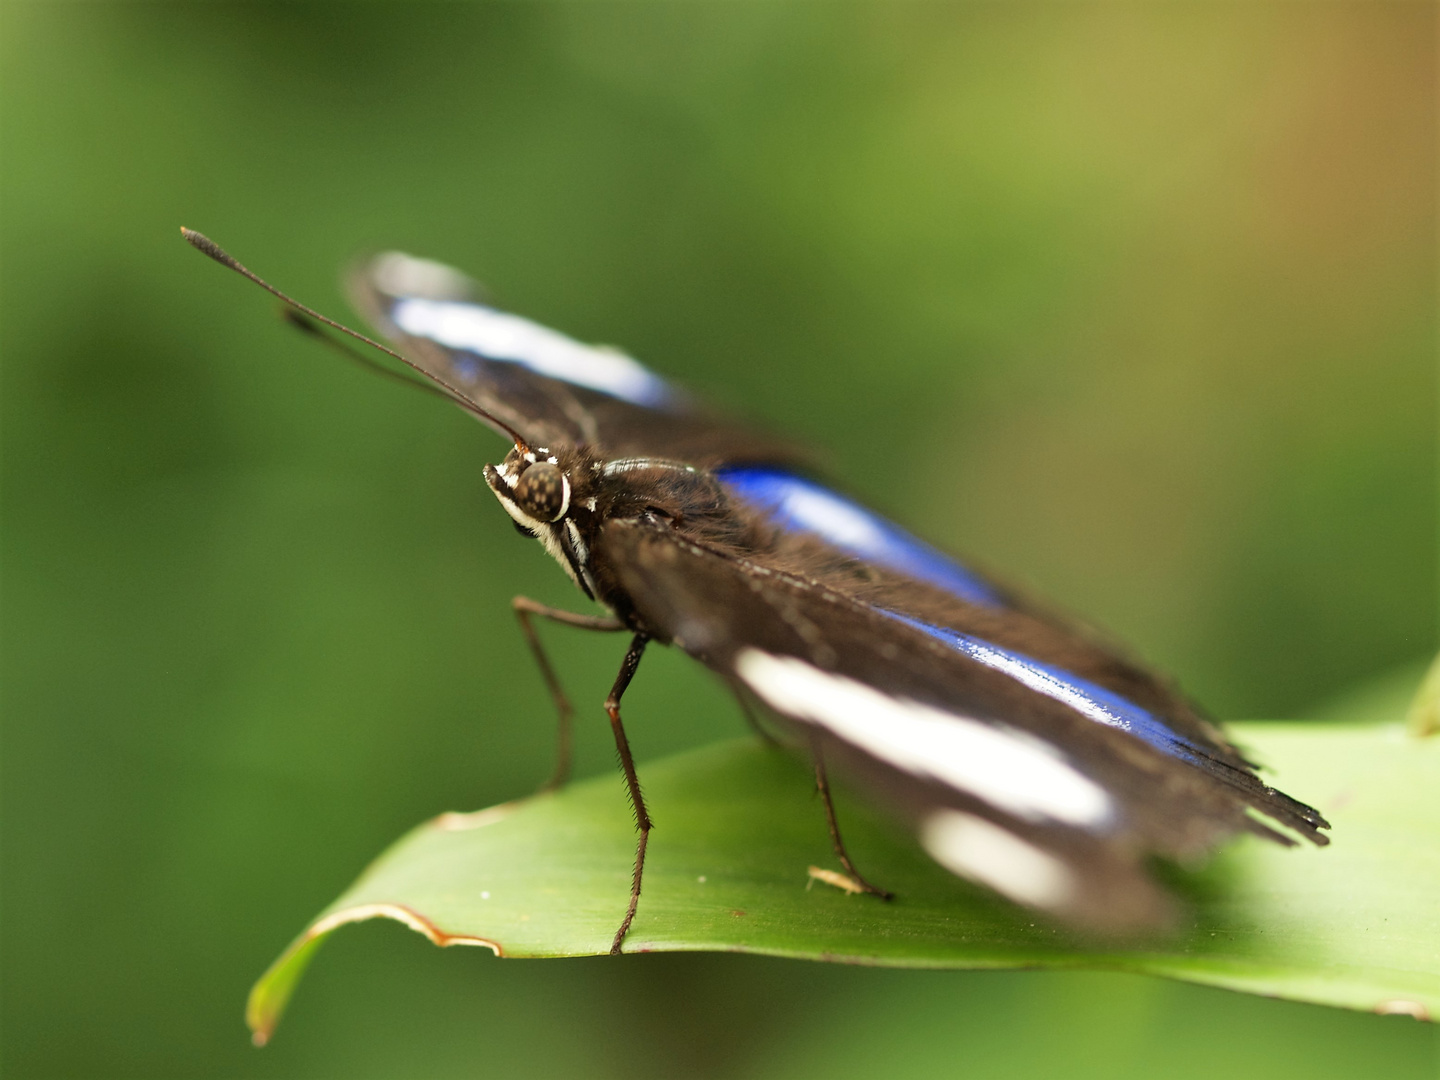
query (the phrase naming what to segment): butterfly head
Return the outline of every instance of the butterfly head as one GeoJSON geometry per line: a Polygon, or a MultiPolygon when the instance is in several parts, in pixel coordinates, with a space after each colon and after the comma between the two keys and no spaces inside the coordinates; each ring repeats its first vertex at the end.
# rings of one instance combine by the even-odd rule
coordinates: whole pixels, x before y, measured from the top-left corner
{"type": "Polygon", "coordinates": [[[516,446],[499,466],[486,466],[485,474],[487,482],[503,506],[519,526],[537,534],[542,526],[560,523],[569,511],[572,493],[571,481],[558,456],[547,449],[516,446]]]}
{"type": "Polygon", "coordinates": [[[588,565],[589,552],[573,514],[579,500],[576,488],[586,473],[573,453],[519,444],[497,465],[486,465],[484,474],[488,485],[519,531],[538,540],[585,593],[594,596],[588,565]]]}

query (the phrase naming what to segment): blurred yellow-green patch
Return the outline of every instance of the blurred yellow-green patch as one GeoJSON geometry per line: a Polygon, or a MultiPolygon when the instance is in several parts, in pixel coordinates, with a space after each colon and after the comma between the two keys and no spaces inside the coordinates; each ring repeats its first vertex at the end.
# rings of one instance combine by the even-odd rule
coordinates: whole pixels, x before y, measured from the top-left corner
{"type": "Polygon", "coordinates": [[[1440,732],[1440,659],[1436,659],[1428,670],[1410,705],[1407,715],[1407,725],[1412,734],[1418,737],[1427,737],[1440,732]]]}

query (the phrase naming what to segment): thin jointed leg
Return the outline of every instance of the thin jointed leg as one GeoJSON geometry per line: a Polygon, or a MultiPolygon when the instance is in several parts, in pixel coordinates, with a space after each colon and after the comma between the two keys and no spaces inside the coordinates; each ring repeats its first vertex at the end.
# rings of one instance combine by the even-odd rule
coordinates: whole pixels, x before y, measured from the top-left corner
{"type": "Polygon", "coordinates": [[[893,899],[893,893],[875,886],[868,882],[855,868],[846,850],[839,831],[825,769],[819,746],[816,744],[812,746],[817,789],[823,800],[828,826],[834,849],[847,874],[866,892],[887,900],[893,899]]]}
{"type": "Polygon", "coordinates": [[[512,607],[557,709],[558,717],[558,746],[556,767],[553,775],[539,790],[544,791],[560,787],[568,780],[572,755],[572,724],[573,708],[558,680],[530,619],[533,614],[561,624],[587,630],[612,632],[624,629],[623,625],[613,617],[582,615],[546,606],[521,595],[512,598],[512,607]]]}
{"type": "Polygon", "coordinates": [[[605,703],[605,709],[610,719],[618,751],[636,818],[636,824],[639,836],[630,897],[625,916],[614,937],[610,951],[612,955],[620,955],[622,943],[634,919],[640,894],[648,835],[652,825],[641,792],[637,774],[619,713],[620,700],[634,675],[649,639],[644,634],[636,634],[623,661],[613,687],[605,703]]]}

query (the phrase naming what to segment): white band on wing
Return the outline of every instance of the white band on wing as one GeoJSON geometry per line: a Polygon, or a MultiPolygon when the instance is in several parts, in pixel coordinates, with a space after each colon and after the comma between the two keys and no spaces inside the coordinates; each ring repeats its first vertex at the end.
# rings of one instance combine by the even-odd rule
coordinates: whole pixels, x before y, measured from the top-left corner
{"type": "Polygon", "coordinates": [[[477,304],[411,297],[397,300],[389,316],[396,326],[407,334],[427,338],[447,347],[470,351],[490,360],[515,363],[542,375],[596,390],[632,403],[651,407],[665,405],[675,395],[666,382],[630,357],[611,349],[582,344],[554,330],[521,317],[477,304]]]}
{"type": "Polygon", "coordinates": [[[821,670],[801,660],[745,648],[736,659],[736,672],[760,697],[779,712],[823,726],[833,734],[890,765],[945,784],[1026,820],[1046,819],[1090,829],[1100,829],[1114,818],[1114,807],[1105,790],[1070,764],[1056,748],[1030,735],[903,698],[892,697],[856,680],[821,670]]]}

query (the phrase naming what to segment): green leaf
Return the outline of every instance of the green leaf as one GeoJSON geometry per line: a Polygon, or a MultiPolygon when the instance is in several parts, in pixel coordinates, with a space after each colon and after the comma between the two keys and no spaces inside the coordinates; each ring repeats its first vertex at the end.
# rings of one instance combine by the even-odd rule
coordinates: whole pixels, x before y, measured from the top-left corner
{"type": "MultiPolygon", "coordinates": [[[[838,808],[850,850],[866,874],[898,894],[889,904],[813,882],[807,868],[835,866],[808,768],[787,753],[748,740],[724,743],[641,766],[654,820],[643,895],[626,951],[723,950],[876,965],[944,968],[1085,967],[1155,974],[1238,990],[1346,1007],[1427,1016],[1440,1012],[1440,740],[1415,740],[1400,725],[1249,723],[1232,726],[1240,743],[1279,767],[1283,788],[1319,806],[1335,826],[1331,847],[1286,849],[1248,836],[1235,841],[1202,871],[1175,877],[1191,916],[1174,938],[1133,949],[1076,940],[936,867],[906,834],[842,791],[838,808]]],[[[404,836],[303,932],[253,989],[247,1017],[258,1043],[268,1039],[302,971],[326,935],[344,924],[377,917],[395,918],[440,944],[483,944],[506,958],[604,954],[626,905],[634,843],[632,821],[618,775],[469,815],[445,814],[404,836]]]]}

